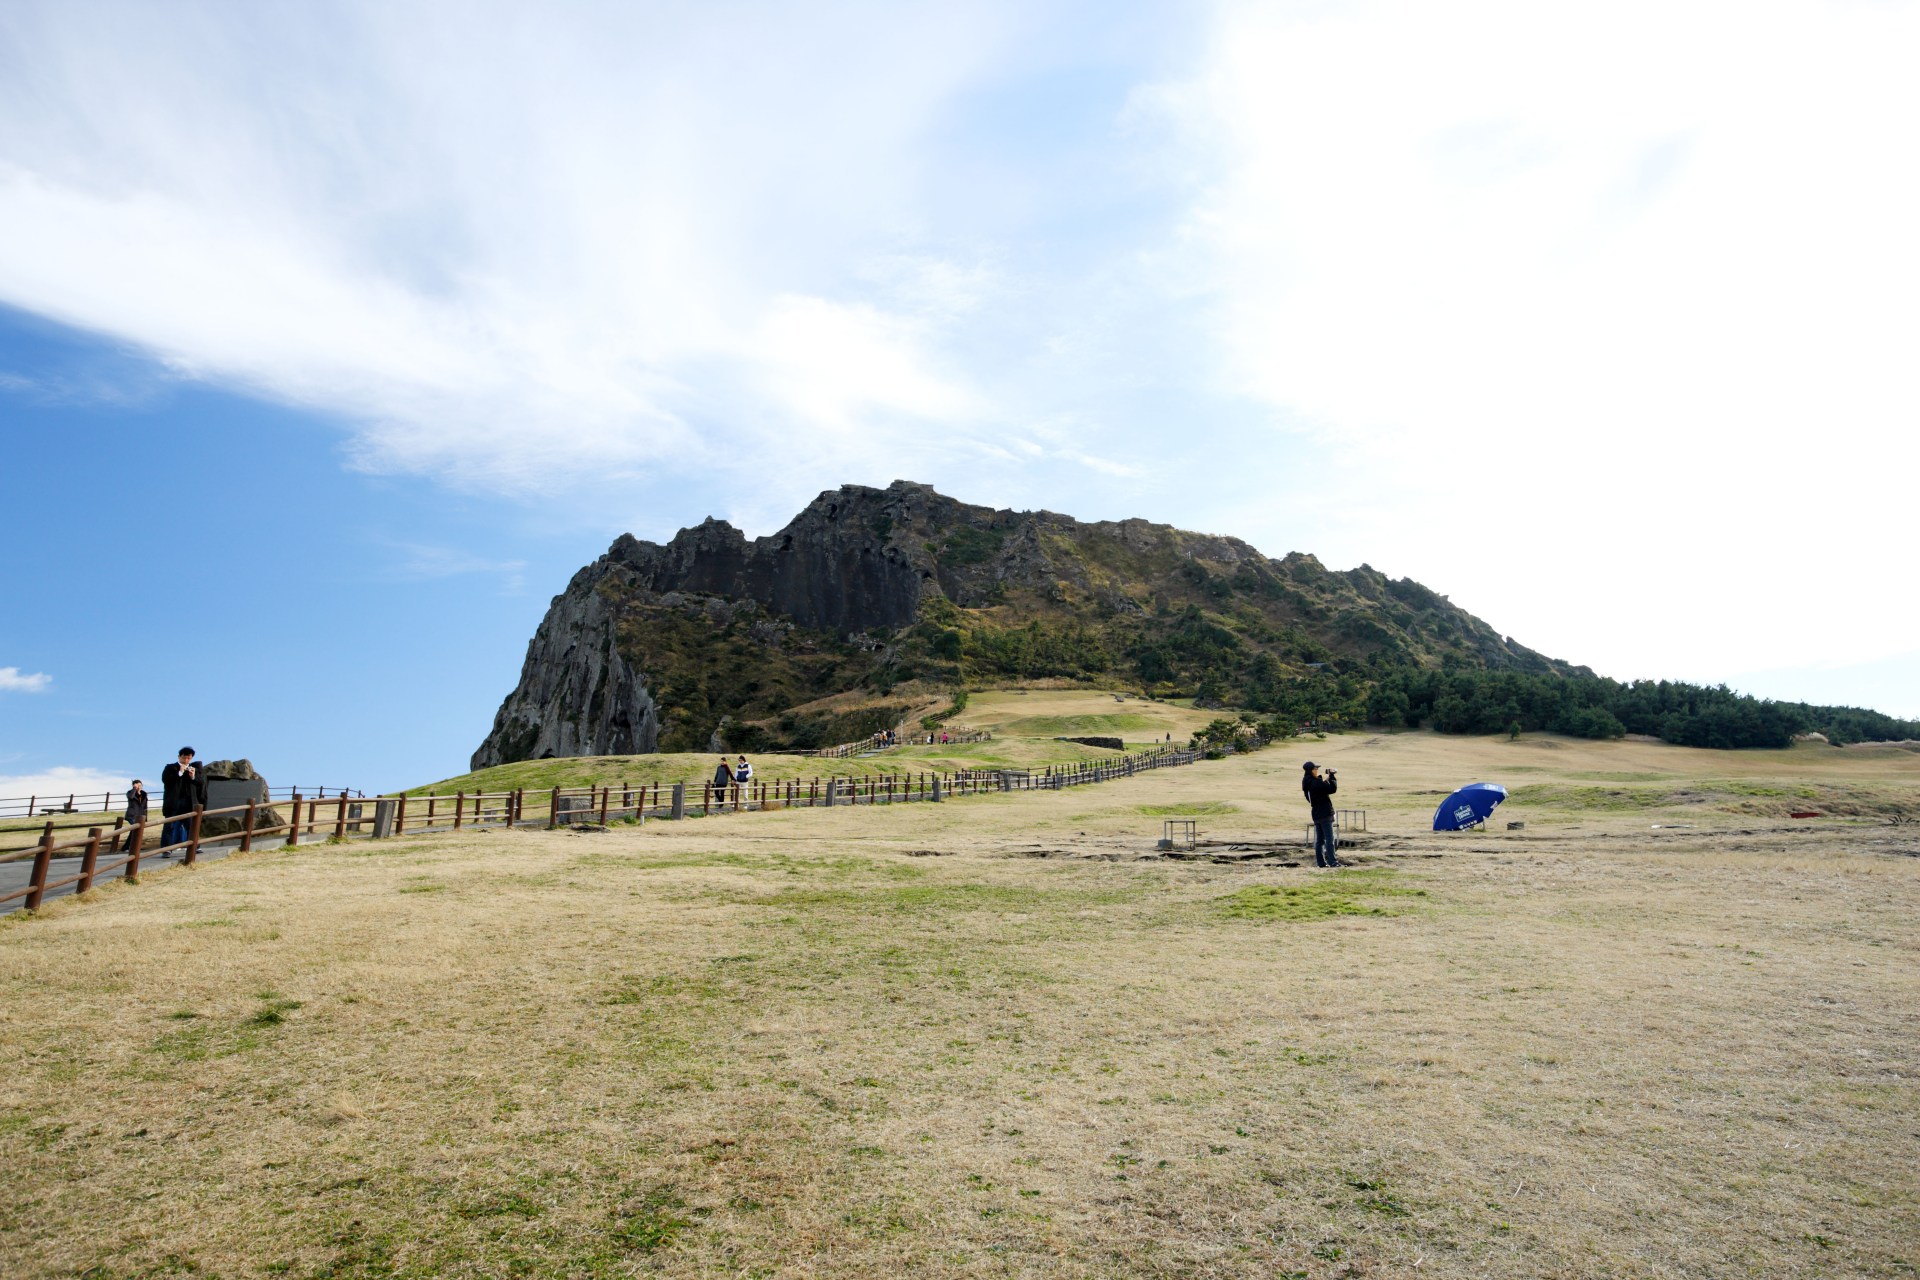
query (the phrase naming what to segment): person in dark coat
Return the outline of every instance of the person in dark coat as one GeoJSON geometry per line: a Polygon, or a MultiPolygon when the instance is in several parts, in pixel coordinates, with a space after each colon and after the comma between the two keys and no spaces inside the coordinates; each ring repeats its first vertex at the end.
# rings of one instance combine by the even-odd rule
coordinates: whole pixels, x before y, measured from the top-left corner
{"type": "MultiPolygon", "coordinates": [[[[133,828],[146,820],[150,799],[141,779],[134,779],[126,794],[126,808],[123,816],[126,828],[133,828]]],[[[117,834],[110,848],[110,852],[118,852],[120,845],[120,838],[117,834]]]]}
{"type": "MultiPolygon", "coordinates": [[[[205,802],[206,786],[200,767],[194,762],[195,752],[191,747],[181,747],[176,764],[167,764],[162,773],[163,793],[162,814],[168,820],[162,832],[162,845],[185,843],[189,837],[189,823],[184,819],[205,802]]],[[[171,852],[161,855],[170,858],[171,852]]]]}
{"type": "Polygon", "coordinates": [[[733,769],[727,757],[722,755],[715,769],[712,780],[712,787],[720,804],[725,804],[734,778],[733,769]]]}
{"type": "Polygon", "coordinates": [[[1317,867],[1338,867],[1343,865],[1337,858],[1337,837],[1335,827],[1335,813],[1331,797],[1337,792],[1337,781],[1334,769],[1328,768],[1322,777],[1310,760],[1303,765],[1302,791],[1309,801],[1314,829],[1315,858],[1317,867]]]}

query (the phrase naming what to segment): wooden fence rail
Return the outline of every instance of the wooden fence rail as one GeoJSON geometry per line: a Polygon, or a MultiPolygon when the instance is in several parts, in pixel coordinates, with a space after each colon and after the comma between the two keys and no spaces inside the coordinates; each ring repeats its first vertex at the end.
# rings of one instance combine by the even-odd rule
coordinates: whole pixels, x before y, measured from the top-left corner
{"type": "Polygon", "coordinates": [[[285,800],[208,810],[200,808],[185,816],[87,827],[85,835],[61,840],[50,821],[33,845],[0,853],[0,863],[34,860],[28,884],[0,895],[0,909],[23,899],[26,910],[38,910],[47,893],[70,886],[83,894],[100,878],[120,869],[136,884],[142,862],[179,855],[183,865],[195,865],[202,850],[216,846],[249,852],[259,840],[279,838],[289,848],[314,839],[341,842],[473,829],[679,819],[741,811],[933,802],[970,796],[1060,789],[1103,782],[1159,768],[1193,764],[1201,755],[1181,748],[1157,747],[1108,760],[1034,770],[934,771],[759,781],[722,787],[713,783],[622,783],[525,791],[360,797],[341,792],[325,797],[294,794],[285,800]],[[148,847],[149,831],[178,823],[184,837],[148,847]],[[53,864],[78,857],[79,865],[56,873],[53,864]]]}
{"type": "MultiPolygon", "coordinates": [[[[32,817],[57,813],[111,813],[123,810],[126,802],[124,789],[118,792],[76,792],[18,797],[0,797],[0,818],[32,817]],[[101,801],[97,806],[93,803],[96,797],[101,801]]],[[[288,799],[297,792],[309,796],[327,797],[330,792],[364,798],[364,793],[349,788],[307,787],[269,787],[268,792],[269,799],[288,799]]]]}

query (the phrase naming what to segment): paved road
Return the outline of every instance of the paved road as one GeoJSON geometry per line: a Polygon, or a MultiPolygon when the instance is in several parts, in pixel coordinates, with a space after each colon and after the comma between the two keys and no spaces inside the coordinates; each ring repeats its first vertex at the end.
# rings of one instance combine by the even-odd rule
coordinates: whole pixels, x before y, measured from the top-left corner
{"type": "MultiPolygon", "coordinates": [[[[28,857],[12,862],[0,863],[0,895],[25,887],[31,882],[34,858],[28,857]]],[[[199,849],[197,861],[218,860],[238,848],[238,838],[231,841],[204,842],[199,849]]],[[[79,873],[82,857],[57,857],[52,860],[49,878],[56,881],[79,873]]],[[[180,854],[167,858],[142,853],[141,864],[143,870],[180,865],[180,854]]],[[[254,848],[258,850],[282,847],[285,837],[255,838],[254,848]]],[[[125,876],[125,866],[120,866],[96,876],[96,884],[125,876]]],[[[0,904],[0,916],[24,908],[25,898],[0,904]]],[[[48,891],[47,900],[75,893],[76,884],[48,891]]],[[[109,862],[108,841],[103,839],[97,862],[109,862]]]]}

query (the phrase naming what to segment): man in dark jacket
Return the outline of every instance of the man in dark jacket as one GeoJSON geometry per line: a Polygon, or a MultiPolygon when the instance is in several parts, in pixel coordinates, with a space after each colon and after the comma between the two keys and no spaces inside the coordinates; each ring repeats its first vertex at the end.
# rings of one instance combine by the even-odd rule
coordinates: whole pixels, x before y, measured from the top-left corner
{"type": "MultiPolygon", "coordinates": [[[[143,781],[135,778],[126,794],[127,805],[124,814],[124,823],[127,828],[133,828],[145,821],[149,808],[149,795],[144,789],[143,781]]],[[[121,838],[116,834],[109,851],[116,854],[119,850],[121,838]]]]}
{"type": "MultiPolygon", "coordinates": [[[[168,820],[162,832],[162,845],[172,845],[186,842],[189,837],[189,823],[184,819],[191,815],[196,807],[205,804],[206,784],[201,775],[201,770],[194,762],[195,751],[190,747],[181,747],[177,763],[167,765],[162,772],[163,794],[162,814],[168,820]]],[[[162,856],[171,857],[170,851],[162,856]]]]}
{"type": "Polygon", "coordinates": [[[1335,828],[1335,813],[1331,797],[1337,792],[1337,781],[1334,769],[1328,768],[1321,777],[1314,763],[1310,761],[1303,765],[1302,791],[1310,803],[1314,832],[1316,867],[1338,867],[1342,865],[1337,857],[1337,838],[1335,828]]]}
{"type": "Polygon", "coordinates": [[[733,769],[727,757],[722,754],[716,767],[712,780],[712,785],[716,800],[722,807],[726,804],[729,792],[734,780],[733,769]]]}

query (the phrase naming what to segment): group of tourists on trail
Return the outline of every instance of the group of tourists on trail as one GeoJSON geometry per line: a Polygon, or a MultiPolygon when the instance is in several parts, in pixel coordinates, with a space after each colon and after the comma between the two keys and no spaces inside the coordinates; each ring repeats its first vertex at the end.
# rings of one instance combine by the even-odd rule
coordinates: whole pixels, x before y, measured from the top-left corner
{"type": "Polygon", "coordinates": [[[728,757],[724,754],[720,756],[713,775],[711,784],[714,789],[724,794],[732,786],[747,786],[753,779],[753,767],[744,754],[739,755],[736,763],[730,763],[728,757]]]}

